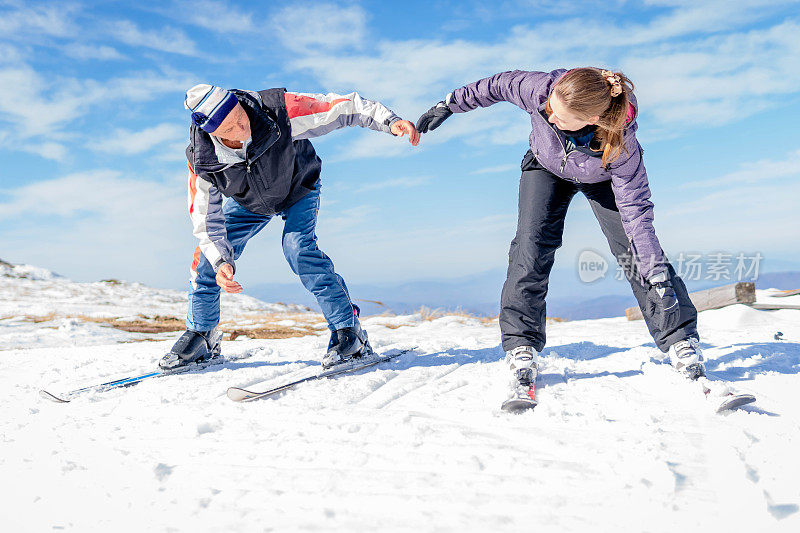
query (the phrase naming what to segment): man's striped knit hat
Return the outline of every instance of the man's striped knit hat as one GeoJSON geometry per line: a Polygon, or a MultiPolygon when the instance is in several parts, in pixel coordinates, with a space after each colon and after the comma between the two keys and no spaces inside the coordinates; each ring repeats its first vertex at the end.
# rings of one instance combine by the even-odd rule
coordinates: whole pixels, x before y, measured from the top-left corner
{"type": "Polygon", "coordinates": [[[195,125],[210,133],[216,130],[229,113],[239,102],[233,93],[223,88],[206,84],[198,84],[187,91],[184,106],[192,112],[192,120],[195,125]]]}

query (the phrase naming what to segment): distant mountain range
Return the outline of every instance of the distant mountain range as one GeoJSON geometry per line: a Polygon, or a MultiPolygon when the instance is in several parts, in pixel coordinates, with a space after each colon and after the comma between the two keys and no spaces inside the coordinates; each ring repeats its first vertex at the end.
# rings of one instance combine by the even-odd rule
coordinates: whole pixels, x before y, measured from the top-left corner
{"type": "MultiPolygon", "coordinates": [[[[499,314],[501,289],[505,280],[505,269],[496,269],[465,277],[440,280],[421,280],[390,284],[350,284],[350,293],[365,315],[388,313],[401,314],[413,312],[423,306],[444,311],[457,310],[480,316],[494,316],[499,314]]],[[[557,269],[551,273],[547,307],[548,316],[574,320],[623,316],[626,309],[636,305],[636,301],[627,282],[609,277],[593,283],[582,283],[571,269],[557,269]]],[[[245,294],[266,302],[304,305],[318,311],[319,309],[313,296],[298,281],[294,283],[247,284],[245,294]]],[[[761,273],[756,283],[756,289],[789,289],[800,288],[800,271],[790,271],[761,273]]],[[[48,280],[60,278],[56,273],[28,265],[14,265],[0,259],[0,276],[48,280]]],[[[686,281],[689,291],[697,291],[728,283],[724,281],[686,281]]]]}
{"type": "MultiPolygon", "coordinates": [[[[483,316],[493,316],[499,314],[499,299],[506,272],[499,269],[457,279],[412,281],[394,284],[351,284],[348,289],[364,314],[378,314],[385,312],[400,314],[411,312],[423,306],[436,309],[457,310],[483,316]]],[[[547,306],[547,315],[573,320],[622,316],[626,308],[637,305],[627,281],[607,279],[590,284],[580,282],[574,272],[569,270],[554,270],[551,277],[547,306]]],[[[291,284],[270,284],[248,285],[246,293],[265,301],[295,303],[317,308],[315,300],[298,282],[291,284]]],[[[800,271],[762,273],[756,283],[757,289],[776,288],[787,289],[800,287],[800,271]]],[[[690,292],[725,284],[725,282],[704,281],[686,282],[690,292]]]]}
{"type": "Polygon", "coordinates": [[[800,288],[800,272],[794,271],[787,272],[778,272],[761,274],[756,282],[756,289],[762,289],[774,288],[781,289],[793,289],[800,288]]]}

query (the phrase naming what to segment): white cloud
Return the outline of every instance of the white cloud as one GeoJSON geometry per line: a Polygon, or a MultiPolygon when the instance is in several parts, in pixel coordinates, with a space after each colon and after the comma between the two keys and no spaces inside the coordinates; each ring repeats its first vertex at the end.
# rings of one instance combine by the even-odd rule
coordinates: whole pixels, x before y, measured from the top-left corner
{"type": "Polygon", "coordinates": [[[682,189],[692,189],[704,187],[716,187],[721,186],[727,188],[732,185],[751,184],[767,181],[773,181],[789,176],[796,176],[800,179],[800,150],[788,153],[785,158],[777,160],[766,159],[742,164],[740,169],[722,176],[709,179],[688,182],[681,186],[682,189]]]}
{"type": "Polygon", "coordinates": [[[291,50],[311,52],[317,50],[337,51],[346,48],[360,48],[366,44],[366,29],[367,15],[361,7],[354,5],[346,6],[325,2],[292,2],[291,5],[279,10],[273,18],[273,26],[281,42],[291,50]]]}
{"type": "Polygon", "coordinates": [[[408,109],[420,113],[442,98],[451,90],[465,81],[493,73],[508,67],[499,67],[503,62],[497,58],[499,46],[459,41],[445,43],[413,40],[407,41],[388,41],[378,40],[371,53],[357,54],[346,54],[342,52],[328,52],[328,45],[323,45],[291,58],[288,63],[291,69],[313,73],[323,87],[333,90],[351,90],[355,87],[365,97],[385,101],[403,110],[408,109]]]}
{"type": "Polygon", "coordinates": [[[85,81],[88,91],[91,105],[108,100],[118,102],[128,99],[137,102],[149,101],[166,93],[176,92],[180,95],[181,109],[184,92],[193,82],[193,76],[184,73],[167,71],[159,73],[151,71],[144,72],[131,72],[125,77],[114,78],[101,82],[90,80],[85,81]]]}
{"type": "MultiPolygon", "coordinates": [[[[490,112],[479,110],[471,113],[454,115],[433,133],[423,134],[420,144],[413,148],[408,142],[407,137],[399,138],[373,131],[364,131],[356,134],[356,139],[346,144],[326,159],[331,163],[370,158],[387,158],[413,155],[416,151],[423,150],[428,146],[442,144],[459,137],[470,146],[480,148],[495,145],[511,145],[524,143],[530,132],[530,122],[526,115],[519,113],[517,109],[505,104],[490,112]]],[[[417,116],[406,115],[409,120],[416,121],[417,116]]],[[[320,152],[325,153],[324,145],[320,152]]],[[[343,135],[338,132],[334,135],[343,135]]]]}
{"type": "Polygon", "coordinates": [[[106,45],[93,45],[74,43],[61,47],[61,51],[70,57],[82,60],[118,60],[126,58],[114,48],[106,45]]]}
{"type": "Polygon", "coordinates": [[[4,43],[0,43],[0,63],[10,64],[17,63],[22,61],[23,55],[19,49],[11,45],[4,43]]]}
{"type": "Polygon", "coordinates": [[[433,220],[428,217],[417,217],[412,214],[395,222],[402,225],[402,231],[387,231],[385,224],[392,223],[384,216],[367,218],[359,224],[357,238],[358,248],[366,252],[349,255],[340,251],[353,248],[353,231],[331,226],[325,218],[321,215],[318,231],[325,250],[331,255],[340,271],[350,280],[349,272],[358,272],[359,276],[375,279],[412,279],[443,275],[450,277],[468,274],[507,264],[507,255],[509,243],[514,235],[518,215],[514,212],[487,215],[474,218],[468,214],[462,219],[433,220]]]}
{"type": "Polygon", "coordinates": [[[12,135],[7,132],[0,132],[0,145],[7,148],[12,147],[19,151],[37,155],[43,158],[58,161],[62,161],[68,156],[68,148],[61,143],[44,141],[45,142],[19,143],[11,143],[12,135]]]}
{"type": "Polygon", "coordinates": [[[511,171],[520,169],[520,164],[505,164],[503,165],[499,165],[488,167],[486,167],[470,172],[471,175],[491,174],[500,173],[506,173],[511,171]]]}
{"type": "Polygon", "coordinates": [[[800,189],[800,182],[783,183],[764,183],[717,189],[710,193],[679,204],[675,208],[657,210],[656,227],[668,229],[659,233],[664,248],[672,250],[711,250],[779,252],[784,254],[791,243],[800,242],[800,227],[797,223],[796,207],[800,189]]]}
{"type": "Polygon", "coordinates": [[[17,149],[21,151],[31,153],[47,159],[58,161],[64,161],[68,154],[68,149],[64,144],[56,142],[46,142],[26,143],[17,146],[17,149]]]}
{"type": "Polygon", "coordinates": [[[257,31],[250,14],[238,10],[235,6],[223,2],[208,0],[179,1],[168,9],[167,15],[171,14],[181,21],[216,32],[229,32],[233,34],[257,31]]]}
{"type": "Polygon", "coordinates": [[[111,136],[106,137],[96,142],[92,142],[88,146],[91,150],[125,155],[132,155],[147,152],[154,148],[167,146],[171,148],[176,145],[175,141],[186,137],[186,129],[171,123],[164,123],[138,131],[123,129],[116,129],[111,136]]]}
{"type": "MultiPolygon", "coordinates": [[[[364,131],[357,134],[355,140],[348,143],[344,148],[338,150],[325,159],[331,163],[360,159],[371,158],[381,158],[394,157],[404,155],[410,155],[413,148],[407,141],[407,137],[399,138],[384,133],[373,131],[364,131]]],[[[325,148],[320,149],[320,153],[325,153],[325,148]]]]}
{"type": "Polygon", "coordinates": [[[136,217],[130,216],[142,205],[141,196],[147,196],[151,202],[164,193],[166,188],[162,185],[141,180],[121,178],[121,172],[109,170],[96,170],[68,175],[54,179],[35,182],[7,192],[14,200],[0,205],[0,219],[14,219],[23,214],[67,217],[83,213],[114,217],[118,216],[131,218],[133,223],[136,217]]]}
{"type": "MultiPolygon", "coordinates": [[[[532,28],[519,27],[520,35],[531,37],[538,33],[539,39],[553,41],[548,48],[553,49],[564,49],[573,48],[584,49],[601,46],[605,48],[625,48],[652,45],[678,39],[685,41],[702,36],[733,30],[744,25],[751,25],[783,11],[787,6],[798,4],[797,0],[707,0],[702,2],[666,0],[648,3],[664,8],[664,14],[649,18],[643,23],[630,16],[605,17],[602,9],[598,11],[598,16],[589,21],[584,17],[576,17],[566,20],[561,16],[551,19],[532,28]],[[562,39],[569,34],[570,39],[562,39]]],[[[621,11],[624,16],[628,7],[623,5],[621,11]]]]}
{"type": "Polygon", "coordinates": [[[637,93],[645,111],[653,114],[658,121],[665,124],[717,125],[739,120],[776,105],[776,97],[796,92],[800,81],[800,73],[790,58],[800,57],[800,41],[796,37],[800,29],[800,23],[786,22],[766,29],[708,38],[695,42],[691,53],[684,52],[686,45],[667,46],[648,54],[641,51],[623,61],[623,68],[636,73],[637,93]]]}
{"type": "Polygon", "coordinates": [[[170,162],[186,162],[186,158],[185,151],[188,144],[187,131],[185,128],[183,131],[184,140],[163,145],[161,152],[155,156],[159,161],[170,162]]]}
{"type": "Polygon", "coordinates": [[[784,252],[789,244],[800,241],[800,227],[797,223],[796,207],[800,189],[800,180],[794,179],[800,172],[796,162],[800,156],[800,151],[795,151],[778,160],[764,160],[743,164],[739,170],[720,177],[696,182],[697,187],[714,187],[704,194],[698,190],[694,190],[691,195],[681,195],[681,200],[672,204],[659,203],[656,208],[656,226],[667,230],[663,235],[659,232],[664,248],[672,250],[711,250],[784,252]]]}
{"type": "MultiPolygon", "coordinates": [[[[406,112],[419,113],[457,86],[508,69],[548,70],[558,66],[590,64],[621,67],[635,80],[642,113],[654,119],[651,128],[702,127],[733,122],[778,104],[775,97],[795,92],[800,84],[800,71],[795,64],[800,54],[800,25],[794,18],[752,29],[754,22],[765,20],[797,1],[765,2],[653,2],[665,13],[643,23],[624,18],[614,20],[603,17],[565,19],[562,15],[533,25],[517,25],[504,37],[491,42],[422,39],[390,40],[369,32],[362,38],[375,44],[358,52],[343,50],[338,34],[328,37],[324,32],[314,33],[314,46],[299,47],[287,64],[292,71],[311,72],[325,89],[350,91],[354,89],[406,112]]],[[[510,144],[513,136],[504,123],[491,128],[493,142],[504,136],[510,144]]],[[[294,11],[297,18],[312,18],[312,9],[294,11]]],[[[363,146],[354,145],[354,158],[371,152],[363,146]]],[[[462,131],[460,137],[474,138],[474,132],[462,131]]],[[[398,149],[382,154],[399,155],[398,149]]],[[[669,137],[665,132],[657,138],[669,137]]]]}
{"type": "Polygon", "coordinates": [[[110,36],[123,43],[137,47],[145,47],[164,52],[186,55],[197,55],[196,44],[182,31],[176,28],[165,27],[159,30],[145,30],[140,28],[132,22],[127,20],[123,20],[110,24],[109,31],[110,36]]]}
{"type": "Polygon", "coordinates": [[[77,279],[99,279],[111,277],[135,280],[150,280],[155,286],[178,286],[185,277],[194,243],[186,208],[185,174],[181,173],[162,182],[153,182],[140,175],[126,178],[122,172],[103,169],[69,175],[3,191],[6,201],[0,203],[0,240],[22,260],[33,264],[51,265],[59,271],[77,279]]]}
{"type": "Polygon", "coordinates": [[[0,101],[0,123],[21,140],[35,139],[39,142],[53,142],[62,140],[64,130],[70,123],[96,107],[114,102],[132,101],[136,102],[147,101],[169,92],[182,92],[191,82],[184,75],[148,72],[132,73],[127,77],[115,78],[102,82],[90,79],[62,78],[42,75],[27,65],[0,68],[0,86],[17,88],[18,90],[7,92],[0,101]]]}
{"type": "Polygon", "coordinates": [[[326,214],[320,214],[320,225],[324,225],[327,232],[352,234],[353,228],[363,226],[370,217],[372,215],[378,212],[378,208],[372,205],[361,205],[350,208],[341,210],[331,217],[326,214]]]}
{"type": "Polygon", "coordinates": [[[79,6],[69,3],[55,3],[48,5],[37,5],[30,2],[12,1],[0,6],[0,35],[6,38],[18,39],[28,37],[32,35],[43,35],[55,37],[62,37],[74,35],[78,30],[73,20],[73,15],[77,10],[79,6]]]}
{"type": "Polygon", "coordinates": [[[76,95],[58,95],[49,100],[42,97],[44,92],[48,90],[48,84],[45,79],[28,66],[0,69],[0,86],[18,88],[19,90],[7,92],[0,101],[0,110],[4,115],[2,120],[14,123],[17,127],[17,134],[24,138],[43,133],[53,128],[57,124],[66,122],[78,115],[80,108],[80,98],[76,95]]]}

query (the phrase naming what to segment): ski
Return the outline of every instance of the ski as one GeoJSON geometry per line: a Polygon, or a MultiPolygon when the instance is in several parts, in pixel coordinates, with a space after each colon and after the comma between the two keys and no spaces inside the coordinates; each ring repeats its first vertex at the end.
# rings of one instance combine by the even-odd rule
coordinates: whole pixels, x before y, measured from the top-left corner
{"type": "Polygon", "coordinates": [[[128,376],[105,382],[76,389],[58,394],[53,393],[43,389],[39,391],[40,396],[45,399],[58,403],[68,403],[74,399],[84,394],[94,392],[105,392],[112,389],[126,387],[138,384],[148,379],[171,375],[188,373],[198,371],[214,365],[222,364],[226,360],[221,355],[208,361],[172,370],[158,370],[138,375],[128,376]]]}
{"type": "Polygon", "coordinates": [[[739,407],[757,401],[754,395],[745,393],[739,394],[730,393],[726,398],[719,406],[716,411],[718,414],[726,411],[733,410],[739,407]]]}
{"type": "Polygon", "coordinates": [[[729,391],[724,396],[718,397],[711,395],[711,389],[701,380],[708,380],[707,376],[697,380],[700,384],[705,397],[709,400],[722,398],[722,400],[716,409],[717,414],[732,410],[747,404],[757,401],[754,395],[747,393],[740,393],[729,391]]]}
{"type": "Polygon", "coordinates": [[[705,398],[709,401],[720,401],[719,405],[715,408],[717,413],[733,410],[742,406],[756,401],[755,395],[747,393],[741,393],[733,391],[728,383],[722,380],[713,380],[708,377],[703,364],[694,364],[687,367],[688,375],[681,372],[678,373],[699,384],[705,398]],[[715,388],[714,384],[715,382],[717,387],[725,386],[724,394],[714,394],[711,388],[715,388]]]}
{"type": "Polygon", "coordinates": [[[357,358],[330,368],[320,370],[310,375],[284,383],[276,387],[262,391],[253,391],[238,387],[231,387],[227,389],[227,397],[236,402],[243,402],[255,400],[267,397],[292,388],[306,382],[328,378],[343,374],[350,373],[380,364],[389,361],[414,350],[415,348],[407,348],[391,354],[380,354],[374,353],[370,356],[357,358]]]}
{"type": "Polygon", "coordinates": [[[501,410],[506,412],[517,413],[532,409],[536,407],[538,403],[536,396],[536,380],[538,376],[538,367],[535,363],[530,369],[531,375],[517,381],[516,385],[512,389],[510,397],[501,405],[501,410]]]}

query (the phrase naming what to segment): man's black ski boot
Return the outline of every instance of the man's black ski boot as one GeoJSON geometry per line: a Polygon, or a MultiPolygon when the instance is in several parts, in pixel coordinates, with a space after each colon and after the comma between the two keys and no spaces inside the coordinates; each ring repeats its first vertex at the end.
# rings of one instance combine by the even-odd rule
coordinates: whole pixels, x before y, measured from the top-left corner
{"type": "Polygon", "coordinates": [[[163,370],[173,370],[208,361],[221,355],[221,343],[222,333],[217,327],[212,330],[205,332],[185,331],[172,348],[159,362],[159,368],[163,370]]]}
{"type": "Polygon", "coordinates": [[[357,323],[356,326],[343,328],[332,332],[328,350],[323,359],[322,364],[324,368],[329,368],[335,365],[346,362],[353,358],[371,354],[372,350],[368,340],[367,334],[357,323]]]}
{"type": "Polygon", "coordinates": [[[358,307],[354,306],[355,324],[353,327],[345,327],[332,332],[327,352],[323,359],[322,364],[324,368],[329,368],[335,365],[343,363],[353,358],[371,354],[372,349],[369,343],[366,331],[361,328],[358,318],[359,311],[358,307]]]}

